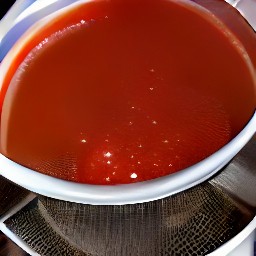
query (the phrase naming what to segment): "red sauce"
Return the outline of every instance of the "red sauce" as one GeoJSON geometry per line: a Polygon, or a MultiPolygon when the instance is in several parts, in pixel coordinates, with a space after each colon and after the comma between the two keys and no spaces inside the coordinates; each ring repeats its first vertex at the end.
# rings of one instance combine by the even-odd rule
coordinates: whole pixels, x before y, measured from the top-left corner
{"type": "Polygon", "coordinates": [[[9,158],[36,171],[60,178],[88,184],[122,184],[148,180],[173,173],[192,165],[212,154],[224,145],[240,131],[248,117],[235,115],[240,108],[240,101],[246,102],[253,86],[253,81],[241,49],[227,35],[227,30],[207,16],[205,12],[183,1],[146,1],[113,0],[100,2],[96,1],[85,5],[89,6],[81,20],[81,13],[58,21],[58,25],[63,24],[62,29],[53,24],[58,32],[52,34],[32,50],[17,70],[9,86],[3,106],[1,133],[1,150],[9,158]],[[65,26],[67,18],[70,26],[65,26]]]}

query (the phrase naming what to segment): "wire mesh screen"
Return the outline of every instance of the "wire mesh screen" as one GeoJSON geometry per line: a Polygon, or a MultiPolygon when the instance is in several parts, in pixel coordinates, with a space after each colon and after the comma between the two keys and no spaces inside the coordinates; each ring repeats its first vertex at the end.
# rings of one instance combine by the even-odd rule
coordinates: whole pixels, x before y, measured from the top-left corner
{"type": "Polygon", "coordinates": [[[18,213],[6,222],[7,226],[22,238],[41,255],[109,255],[113,256],[144,255],[205,255],[221,245],[239,232],[251,219],[253,213],[247,210],[239,209],[234,202],[217,188],[207,183],[186,192],[161,200],[141,204],[120,206],[97,206],[76,204],[43,197],[37,202],[18,213]]]}
{"type": "Polygon", "coordinates": [[[30,192],[15,185],[11,183],[1,176],[0,177],[0,218],[4,214],[15,205],[18,203],[30,193],[30,192]]]}
{"type": "Polygon", "coordinates": [[[212,251],[239,232],[244,225],[248,222],[250,218],[245,218],[243,212],[235,206],[233,202],[220,191],[209,184],[205,184],[175,196],[152,202],[134,205],[116,206],[101,206],[81,205],[64,202],[46,198],[40,198],[39,209],[46,220],[50,223],[54,223],[55,227],[70,241],[74,243],[82,250],[93,255],[193,255],[203,255],[212,251]]]}

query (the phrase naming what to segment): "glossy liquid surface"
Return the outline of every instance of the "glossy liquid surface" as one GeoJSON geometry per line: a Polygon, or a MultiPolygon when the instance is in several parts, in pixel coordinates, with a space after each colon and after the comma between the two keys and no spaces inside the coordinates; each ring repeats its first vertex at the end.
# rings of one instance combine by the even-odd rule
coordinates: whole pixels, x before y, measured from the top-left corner
{"type": "Polygon", "coordinates": [[[215,152],[237,134],[244,124],[238,121],[239,104],[235,105],[238,101],[246,99],[248,92],[245,88],[241,93],[241,84],[253,84],[242,53],[231,41],[218,25],[204,17],[197,8],[180,5],[173,1],[124,1],[95,2],[90,4],[91,13],[72,25],[62,29],[51,35],[33,49],[18,69],[11,83],[6,96],[2,115],[1,140],[1,150],[9,158],[34,170],[56,177],[83,183],[96,184],[121,184],[148,180],[176,172],[194,164],[215,152]]]}

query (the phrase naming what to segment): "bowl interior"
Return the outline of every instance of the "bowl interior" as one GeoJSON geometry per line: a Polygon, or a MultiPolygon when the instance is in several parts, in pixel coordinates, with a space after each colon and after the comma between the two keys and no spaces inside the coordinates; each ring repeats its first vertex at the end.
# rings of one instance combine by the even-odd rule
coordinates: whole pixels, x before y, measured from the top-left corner
{"type": "MultiPolygon", "coordinates": [[[[231,160],[231,159],[245,144],[255,132],[255,83],[253,67],[247,52],[243,46],[226,27],[225,25],[221,23],[221,29],[225,32],[229,31],[228,40],[236,40],[238,46],[237,48],[244,57],[244,65],[250,76],[251,81],[250,86],[242,88],[233,88],[231,97],[225,96],[229,106],[232,110],[233,114],[231,118],[235,124],[237,136],[222,148],[207,158],[200,162],[177,173],[152,180],[141,182],[134,184],[110,186],[102,186],[81,184],[62,180],[38,173],[30,169],[16,163],[5,157],[5,152],[3,149],[0,159],[3,168],[2,175],[18,184],[38,193],[60,199],[64,199],[69,201],[94,204],[119,204],[134,203],[158,199],[179,192],[205,180],[215,173],[231,160]]],[[[36,24],[23,36],[10,52],[4,61],[1,67],[1,98],[5,109],[9,109],[10,105],[6,99],[6,92],[14,74],[21,63],[31,50],[51,34],[59,27],[68,26],[74,22],[74,20],[81,21],[87,10],[87,1],[81,1],[55,13],[47,17],[36,24]]],[[[215,18],[212,18],[207,10],[200,8],[206,20],[213,22],[221,22],[215,18]]],[[[195,5],[192,3],[185,7],[190,8],[193,12],[195,5]]],[[[2,126],[1,133],[7,128],[2,126]]],[[[181,6],[186,1],[180,1],[181,6]]],[[[228,85],[232,90],[232,85],[228,85]]]]}

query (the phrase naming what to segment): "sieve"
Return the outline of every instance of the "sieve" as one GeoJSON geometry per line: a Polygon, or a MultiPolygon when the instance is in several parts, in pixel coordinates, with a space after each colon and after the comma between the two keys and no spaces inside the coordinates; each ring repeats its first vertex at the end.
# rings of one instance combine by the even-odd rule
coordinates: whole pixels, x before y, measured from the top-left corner
{"type": "MultiPolygon", "coordinates": [[[[0,154],[1,171],[1,175],[15,183],[29,190],[48,197],[79,203],[95,205],[118,205],[140,203],[164,198],[186,190],[205,181],[215,174],[222,168],[238,153],[254,134],[256,129],[256,114],[254,113],[242,131],[233,139],[221,149],[202,161],[177,173],[163,177],[148,181],[125,185],[107,186],[88,185],[71,182],[58,179],[44,175],[24,167],[10,160],[4,156],[0,154]]],[[[18,56],[23,46],[34,36],[41,31],[60,16],[79,7],[79,5],[88,1],[80,1],[55,12],[41,20],[28,30],[10,51],[1,64],[0,75],[0,84],[2,84],[6,75],[12,67],[12,60],[18,56]]],[[[196,5],[196,2],[203,5],[205,13],[218,16],[218,9],[220,6],[225,7],[230,16],[236,17],[239,22],[240,27],[244,28],[243,33],[240,31],[232,31],[241,41],[241,47],[244,47],[249,57],[248,66],[253,74],[255,71],[255,54],[253,45],[255,45],[255,36],[252,30],[248,25],[235,11],[232,7],[221,1],[216,1],[216,5],[212,6],[210,1],[206,1],[202,4],[202,1],[191,1],[190,5],[196,5]]],[[[226,15],[220,14],[220,19],[226,15]]],[[[2,87],[2,92],[6,88],[2,87]]],[[[224,20],[223,22],[229,23],[224,20]]]]}

